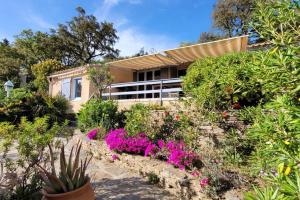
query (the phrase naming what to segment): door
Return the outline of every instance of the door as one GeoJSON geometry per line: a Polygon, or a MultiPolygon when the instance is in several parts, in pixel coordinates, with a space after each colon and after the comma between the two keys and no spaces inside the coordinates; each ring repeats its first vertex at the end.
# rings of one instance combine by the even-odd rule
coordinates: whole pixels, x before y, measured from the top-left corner
{"type": "MultiPolygon", "coordinates": [[[[138,81],[145,81],[145,73],[143,72],[138,72],[138,81]]],[[[138,91],[144,91],[145,89],[144,85],[139,85],[138,87],[138,91]]],[[[145,98],[145,94],[138,94],[138,98],[145,98]]]]}

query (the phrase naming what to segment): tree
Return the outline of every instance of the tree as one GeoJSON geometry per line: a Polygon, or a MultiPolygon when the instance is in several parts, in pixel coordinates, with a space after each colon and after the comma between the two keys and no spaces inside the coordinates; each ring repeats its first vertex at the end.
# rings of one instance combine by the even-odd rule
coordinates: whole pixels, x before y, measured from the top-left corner
{"type": "Polygon", "coordinates": [[[212,16],[213,16],[213,23],[215,27],[225,32],[225,33],[228,37],[239,36],[237,35],[247,34],[248,32],[248,24],[251,19],[252,11],[255,5],[255,0],[218,0],[214,8],[212,16]]]}
{"type": "Polygon", "coordinates": [[[92,15],[86,15],[84,9],[78,6],[77,10],[79,15],[75,17],[69,22],[65,25],[60,23],[58,29],[56,32],[57,35],[61,40],[66,48],[66,57],[68,57],[69,61],[68,65],[76,65],[90,63],[97,57],[116,57],[120,51],[113,48],[114,44],[117,42],[118,37],[112,23],[104,22],[98,23],[96,17],[92,15]]]}
{"type": "Polygon", "coordinates": [[[62,64],[61,63],[57,61],[52,59],[47,59],[49,60],[46,60],[37,64],[32,65],[31,69],[33,74],[35,78],[34,80],[34,84],[38,89],[38,91],[43,92],[47,92],[48,90],[48,83],[47,76],[56,71],[62,70],[63,68],[62,64]]]}
{"type": "Polygon", "coordinates": [[[219,40],[224,38],[224,36],[217,34],[213,32],[202,32],[200,35],[198,42],[201,43],[205,43],[207,42],[219,40]]]}
{"type": "Polygon", "coordinates": [[[4,39],[0,44],[0,82],[1,86],[5,81],[9,80],[13,81],[16,86],[17,86],[20,81],[19,76],[20,66],[24,65],[23,64],[24,56],[17,51],[17,49],[12,46],[8,41],[9,40],[4,39]]]}
{"type": "Polygon", "coordinates": [[[193,42],[181,42],[179,45],[179,47],[183,47],[192,45],[196,44],[193,42]]]}
{"type": "Polygon", "coordinates": [[[90,67],[88,71],[89,77],[89,78],[93,84],[96,89],[96,93],[95,94],[97,98],[98,99],[102,99],[102,94],[105,89],[112,83],[112,77],[110,73],[107,65],[103,64],[101,65],[99,67],[99,65],[92,67],[90,67]]]}
{"type": "Polygon", "coordinates": [[[35,32],[34,32],[30,29],[26,29],[21,32],[16,38],[15,45],[19,52],[26,56],[26,61],[28,66],[31,66],[33,64],[44,61],[48,59],[54,59],[60,61],[62,61],[64,55],[63,51],[65,50],[64,46],[62,45],[62,41],[54,34],[53,29],[51,33],[44,33],[39,31],[35,32]]]}

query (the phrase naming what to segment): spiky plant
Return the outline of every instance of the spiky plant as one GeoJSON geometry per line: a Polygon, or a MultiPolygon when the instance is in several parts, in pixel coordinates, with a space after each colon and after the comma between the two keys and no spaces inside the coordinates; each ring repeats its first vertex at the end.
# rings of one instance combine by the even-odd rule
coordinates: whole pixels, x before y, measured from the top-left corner
{"type": "Polygon", "coordinates": [[[83,162],[79,157],[82,144],[79,143],[71,148],[71,151],[67,162],[65,154],[64,145],[61,147],[60,156],[60,171],[58,175],[57,175],[54,164],[54,154],[51,145],[49,145],[50,157],[51,168],[51,172],[49,172],[43,167],[39,165],[38,166],[42,178],[46,185],[44,189],[48,194],[63,193],[72,191],[84,185],[89,180],[89,176],[86,174],[86,170],[92,158],[92,155],[90,158],[86,157],[83,162]],[[75,154],[73,160],[73,152],[75,146],[75,154]]]}

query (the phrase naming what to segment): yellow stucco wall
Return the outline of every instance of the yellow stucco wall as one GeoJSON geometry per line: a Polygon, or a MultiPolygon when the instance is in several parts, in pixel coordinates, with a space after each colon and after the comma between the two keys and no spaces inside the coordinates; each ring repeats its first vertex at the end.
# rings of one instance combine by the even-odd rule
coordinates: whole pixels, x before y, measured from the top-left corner
{"type": "Polygon", "coordinates": [[[69,101],[70,109],[69,107],[69,112],[75,112],[75,113],[79,111],[81,107],[81,105],[87,102],[90,96],[90,81],[86,73],[82,74],[72,75],[69,75],[58,78],[53,78],[50,83],[49,86],[49,91],[51,96],[61,95],[61,86],[62,80],[69,78],[71,78],[71,85],[70,90],[71,88],[71,94],[73,94],[73,79],[81,77],[82,79],[82,83],[81,98],[73,99],[71,98],[69,101]]]}
{"type": "MultiPolygon", "coordinates": [[[[70,99],[69,101],[70,107],[69,112],[73,112],[77,113],[80,109],[82,105],[88,101],[90,97],[94,94],[95,90],[93,85],[88,78],[88,75],[86,71],[79,73],[72,73],[64,75],[59,76],[54,78],[51,78],[49,86],[49,94],[52,96],[61,95],[61,84],[63,79],[71,78],[71,95],[73,91],[73,79],[80,77],[82,78],[82,84],[81,99],[70,99]]],[[[114,67],[110,67],[110,72],[113,78],[113,83],[131,82],[134,81],[133,73],[134,75],[134,70],[118,68],[114,67]]],[[[119,105],[120,109],[128,109],[132,105],[136,103],[155,104],[160,104],[159,99],[133,99],[129,100],[120,100],[119,105]]],[[[171,101],[164,101],[164,105],[169,105],[171,101]]],[[[170,73],[167,73],[164,78],[168,78],[170,73]]]]}

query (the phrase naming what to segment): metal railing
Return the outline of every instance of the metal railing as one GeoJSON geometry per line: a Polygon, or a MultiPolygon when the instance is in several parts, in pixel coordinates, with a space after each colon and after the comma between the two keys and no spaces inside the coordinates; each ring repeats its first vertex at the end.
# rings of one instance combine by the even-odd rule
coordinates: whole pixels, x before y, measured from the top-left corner
{"type": "Polygon", "coordinates": [[[145,81],[131,82],[121,83],[111,84],[108,88],[108,92],[104,93],[103,92],[103,97],[116,99],[124,99],[119,97],[126,96],[128,100],[129,99],[148,99],[147,94],[152,94],[150,98],[159,98],[161,99],[170,97],[170,94],[176,94],[178,97],[182,90],[181,84],[182,80],[178,78],[173,78],[175,79],[165,79],[157,80],[145,81]],[[117,89],[119,91],[111,91],[117,89]],[[153,94],[158,94],[156,95],[153,94]],[[157,97],[154,96],[159,96],[157,97]]]}

